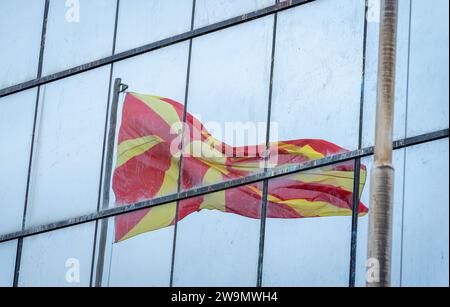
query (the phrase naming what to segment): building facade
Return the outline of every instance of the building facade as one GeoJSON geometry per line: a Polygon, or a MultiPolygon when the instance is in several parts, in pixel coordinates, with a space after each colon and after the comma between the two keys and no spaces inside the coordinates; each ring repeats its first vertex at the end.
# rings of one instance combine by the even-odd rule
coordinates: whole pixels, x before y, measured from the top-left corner
{"type": "MultiPolygon", "coordinates": [[[[169,227],[146,233],[120,243],[114,243],[114,217],[96,218],[102,210],[116,207],[112,190],[103,193],[109,165],[106,156],[117,149],[107,147],[115,78],[121,78],[129,91],[171,98],[185,105],[187,111],[207,122],[215,123],[218,131],[229,123],[262,123],[269,127],[255,136],[257,143],[295,139],[324,139],[352,151],[363,150],[354,159],[367,167],[369,175],[360,200],[369,207],[370,169],[373,159],[369,149],[374,143],[379,17],[379,0],[317,0],[313,1],[241,0],[0,0],[0,270],[0,286],[336,286],[365,286],[368,216],[356,216],[297,219],[251,219],[214,210],[202,210],[169,227]],[[88,215],[95,218],[79,223],[71,219],[88,215]],[[59,221],[68,222],[68,227],[57,227],[59,221]],[[105,193],[110,198],[105,207],[105,193]]],[[[399,12],[394,139],[398,141],[394,153],[395,185],[392,284],[396,286],[449,286],[449,152],[448,148],[449,108],[449,15],[448,0],[399,0],[399,12]]],[[[247,138],[238,141],[230,135],[220,135],[221,140],[241,146],[256,142],[247,138]]],[[[118,118],[120,124],[123,97],[120,93],[118,118]]]]}

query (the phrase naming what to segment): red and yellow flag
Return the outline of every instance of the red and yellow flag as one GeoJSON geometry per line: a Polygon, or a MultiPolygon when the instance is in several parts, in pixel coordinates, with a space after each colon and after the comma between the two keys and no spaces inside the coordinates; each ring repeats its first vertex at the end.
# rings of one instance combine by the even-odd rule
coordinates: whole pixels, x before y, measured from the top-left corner
{"type": "MultiPolygon", "coordinates": [[[[180,188],[184,190],[243,177],[264,169],[265,153],[265,145],[238,147],[232,147],[214,138],[196,118],[187,112],[183,130],[185,138],[181,140],[181,124],[183,120],[183,105],[167,98],[129,93],[125,97],[120,130],[118,138],[117,160],[113,178],[113,188],[118,206],[134,203],[177,192],[179,174],[181,173],[180,188]],[[180,173],[180,156],[184,157],[180,173]],[[182,140],[183,146],[179,146],[182,140]]],[[[354,169],[354,163],[351,161],[307,171],[270,181],[268,188],[267,211],[267,218],[296,218],[338,216],[348,216],[352,214],[354,169]]],[[[232,213],[251,218],[260,218],[263,183],[256,183],[182,201],[178,205],[178,221],[190,214],[205,209],[232,213]]],[[[271,143],[269,148],[271,166],[282,167],[325,157],[329,155],[345,152],[343,148],[323,140],[302,139],[289,141],[271,143]]],[[[122,241],[142,233],[173,225],[176,217],[176,202],[146,209],[116,217],[115,237],[116,241],[122,241]]],[[[360,191],[362,192],[366,179],[366,169],[364,164],[361,168],[360,191]]],[[[358,214],[365,215],[369,210],[360,202],[358,214]]]]}

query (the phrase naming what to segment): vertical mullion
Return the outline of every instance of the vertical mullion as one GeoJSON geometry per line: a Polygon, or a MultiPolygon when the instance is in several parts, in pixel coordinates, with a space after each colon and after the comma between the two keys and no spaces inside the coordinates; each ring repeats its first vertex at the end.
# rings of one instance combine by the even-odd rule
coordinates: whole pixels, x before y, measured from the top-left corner
{"type": "MultiPolygon", "coordinates": [[[[351,235],[350,258],[349,283],[349,287],[355,287],[356,277],[356,268],[357,246],[358,222],[359,213],[360,191],[360,178],[361,158],[356,158],[354,161],[354,173],[353,196],[352,218],[351,235]]],[[[362,141],[363,123],[364,111],[365,89],[366,56],[367,50],[367,43],[368,23],[367,18],[369,5],[368,0],[365,0],[364,25],[363,42],[362,65],[361,83],[360,100],[359,129],[358,134],[358,149],[362,149],[362,141]]]]}
{"type": "MultiPolygon", "coordinates": [[[[190,73],[192,53],[192,49],[193,39],[189,39],[187,71],[186,80],[185,95],[183,113],[183,122],[181,134],[182,139],[180,146],[180,159],[178,165],[177,193],[181,191],[181,181],[183,162],[183,151],[185,128],[188,100],[189,89],[190,73]]],[[[174,226],[174,230],[172,252],[171,266],[169,286],[173,287],[174,270],[175,262],[176,248],[178,225],[178,220],[179,200],[176,203],[176,208],[174,226]]],[[[194,31],[195,14],[196,4],[196,0],[192,0],[191,25],[190,31],[194,31]]]]}
{"type": "Polygon", "coordinates": [[[360,196],[359,198],[360,188],[360,174],[361,160],[362,159],[358,158],[354,160],[354,170],[353,193],[352,221],[351,234],[351,239],[350,262],[350,266],[349,287],[355,287],[356,275],[356,265],[357,243],[357,237],[359,208],[360,196]]]}
{"type": "MultiPolygon", "coordinates": [[[[275,60],[276,44],[276,40],[278,17],[278,13],[274,13],[274,18],[272,44],[271,64],[270,73],[269,92],[268,105],[268,109],[266,126],[266,147],[265,164],[264,171],[266,171],[268,166],[268,162],[270,158],[270,133],[271,113],[272,109],[273,87],[273,80],[275,60]]],[[[267,201],[269,180],[263,180],[263,187],[261,203],[260,229],[259,248],[258,258],[257,275],[257,282],[256,287],[262,287],[263,264],[264,256],[265,234],[266,223],[267,205],[267,201]]],[[[280,2],[280,0],[276,0],[277,6],[280,2]]]]}
{"type": "MultiPolygon", "coordinates": [[[[101,204],[103,193],[103,182],[104,176],[103,176],[107,142],[108,126],[109,122],[108,121],[111,105],[110,101],[111,97],[112,86],[112,82],[114,67],[114,63],[112,63],[110,69],[109,82],[107,102],[105,120],[103,141],[102,152],[102,156],[100,170],[100,175],[98,191],[97,211],[101,211],[101,204]]],[[[94,238],[91,263],[90,282],[90,288],[93,284],[95,260],[97,242],[98,228],[99,221],[95,222],[94,238]]],[[[118,18],[120,6],[120,0],[117,0],[116,4],[115,21],[113,37],[112,48],[112,55],[115,54],[117,34],[118,22],[118,18]]],[[[103,277],[95,276],[97,280],[103,277]]],[[[97,267],[99,264],[97,261],[97,267]]]]}
{"type": "MultiPolygon", "coordinates": [[[[28,170],[23,214],[22,223],[22,230],[26,229],[25,228],[28,203],[28,199],[30,190],[30,185],[32,169],[33,157],[35,141],[37,123],[39,106],[40,86],[38,86],[37,89],[36,99],[34,112],[33,127],[31,139],[30,154],[28,164],[28,170]]],[[[47,29],[47,23],[49,7],[49,0],[45,0],[44,7],[44,12],[42,24],[39,59],[37,73],[37,78],[41,78],[42,74],[43,58],[44,54],[46,33],[47,29]]],[[[22,254],[23,242],[23,238],[19,238],[17,244],[17,250],[16,255],[14,275],[13,286],[16,287],[18,286],[20,271],[20,267],[22,254]]]]}
{"type": "MultiPolygon", "coordinates": [[[[407,138],[408,132],[408,124],[409,102],[410,76],[410,72],[411,64],[410,65],[411,57],[411,46],[412,24],[412,17],[413,3],[411,0],[409,3],[409,12],[408,35],[408,48],[407,69],[406,94],[405,113],[405,117],[404,138],[407,138]]],[[[404,239],[404,230],[405,208],[405,202],[406,180],[406,174],[407,152],[407,148],[405,148],[403,154],[403,171],[402,194],[402,209],[401,224],[400,263],[400,277],[399,286],[402,287],[403,285],[403,269],[404,239]]]]}

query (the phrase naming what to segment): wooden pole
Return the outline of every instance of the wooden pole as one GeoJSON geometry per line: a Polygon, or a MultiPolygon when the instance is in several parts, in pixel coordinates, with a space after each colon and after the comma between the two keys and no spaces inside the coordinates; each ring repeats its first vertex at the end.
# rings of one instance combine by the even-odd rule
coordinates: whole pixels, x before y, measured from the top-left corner
{"type": "Polygon", "coordinates": [[[368,287],[389,287],[391,279],[392,228],[394,170],[392,162],[393,140],[393,125],[395,94],[396,43],[397,29],[398,0],[382,0],[381,8],[379,58],[376,121],[376,130],[374,156],[374,165],[372,171],[372,176],[369,223],[368,258],[369,270],[374,270],[372,275],[368,274],[366,280],[368,287]]]}

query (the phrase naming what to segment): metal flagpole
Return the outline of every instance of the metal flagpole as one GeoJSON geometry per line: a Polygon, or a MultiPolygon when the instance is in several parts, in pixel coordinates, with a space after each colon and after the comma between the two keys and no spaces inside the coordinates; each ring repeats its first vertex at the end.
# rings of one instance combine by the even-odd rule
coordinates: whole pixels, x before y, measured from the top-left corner
{"type": "MultiPolygon", "coordinates": [[[[116,78],[114,83],[112,104],[110,113],[109,126],[107,141],[107,154],[105,164],[105,168],[102,192],[102,203],[101,210],[108,209],[110,200],[109,196],[110,194],[112,169],[113,165],[113,159],[117,118],[118,105],[120,93],[124,92],[129,87],[126,85],[121,83],[121,78],[116,78]]],[[[101,220],[99,244],[98,245],[98,253],[96,271],[95,287],[100,287],[102,284],[105,255],[105,249],[107,237],[108,225],[108,219],[101,220]]]]}
{"type": "Polygon", "coordinates": [[[393,125],[395,94],[396,41],[397,29],[398,0],[382,0],[381,6],[380,35],[377,98],[375,147],[374,152],[374,164],[372,172],[369,224],[368,255],[366,282],[368,287],[389,287],[391,276],[392,228],[393,194],[394,170],[392,162],[393,140],[393,125]]]}

